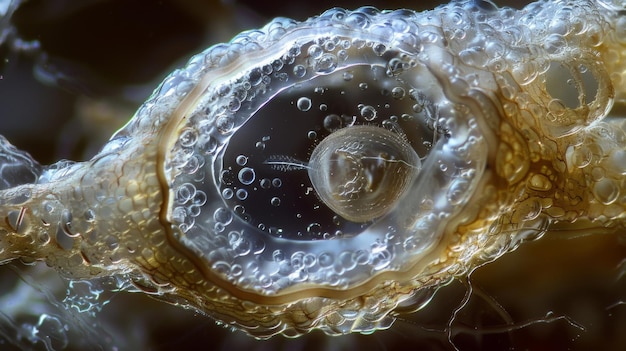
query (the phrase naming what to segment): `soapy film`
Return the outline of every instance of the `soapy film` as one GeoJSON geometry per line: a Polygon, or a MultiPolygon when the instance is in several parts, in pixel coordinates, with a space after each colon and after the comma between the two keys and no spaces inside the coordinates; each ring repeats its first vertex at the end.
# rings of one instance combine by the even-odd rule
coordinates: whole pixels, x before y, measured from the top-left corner
{"type": "Polygon", "coordinates": [[[2,259],[42,260],[72,280],[112,276],[162,300],[190,307],[261,338],[277,334],[295,336],[318,328],[329,334],[368,333],[389,327],[396,317],[392,311],[416,305],[423,293],[508,252],[524,241],[540,237],[550,225],[577,221],[591,228],[622,226],[623,127],[616,118],[606,118],[614,102],[623,103],[625,89],[622,3],[572,1],[530,4],[524,12],[496,8],[487,2],[458,2],[422,14],[409,11],[382,12],[367,7],[355,11],[333,10],[303,23],[279,19],[259,31],[242,34],[227,45],[216,46],[192,58],[186,69],[174,72],[93,160],[83,163],[62,162],[44,168],[3,140],[3,213],[5,220],[2,259]],[[421,166],[389,210],[363,222],[339,215],[315,192],[309,179],[269,167],[264,162],[277,154],[296,160],[308,160],[311,152],[333,133],[356,131],[360,125],[388,130],[417,153],[421,166]],[[272,127],[287,124],[292,128],[287,135],[276,135],[272,127]],[[563,90],[551,84],[556,79],[567,83],[563,90]],[[264,210],[273,205],[280,215],[264,210]],[[105,217],[120,220],[103,224],[105,217]]]}

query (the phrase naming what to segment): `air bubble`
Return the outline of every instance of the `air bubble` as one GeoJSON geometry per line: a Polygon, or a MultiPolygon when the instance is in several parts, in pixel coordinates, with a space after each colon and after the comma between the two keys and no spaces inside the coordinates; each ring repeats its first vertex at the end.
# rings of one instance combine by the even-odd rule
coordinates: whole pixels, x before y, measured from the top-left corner
{"type": "Polygon", "coordinates": [[[381,56],[384,54],[387,49],[385,45],[380,43],[373,46],[373,50],[376,55],[381,56]]]}
{"type": "Polygon", "coordinates": [[[596,199],[605,205],[609,205],[616,201],[619,196],[620,192],[619,188],[612,179],[604,178],[593,185],[592,191],[596,199]]]}
{"type": "Polygon", "coordinates": [[[314,131],[310,131],[307,133],[307,137],[311,140],[315,140],[317,137],[317,133],[314,131]]]}
{"type": "Polygon", "coordinates": [[[348,52],[345,50],[339,50],[337,53],[337,58],[342,62],[347,60],[348,58],[348,52]]]}
{"type": "Polygon", "coordinates": [[[224,225],[229,225],[232,221],[232,215],[231,211],[225,208],[221,207],[216,210],[215,211],[213,217],[216,222],[221,223],[224,225]]]}
{"type": "Polygon", "coordinates": [[[365,90],[368,89],[368,84],[366,83],[361,83],[358,85],[361,90],[365,90]]]}
{"type": "Polygon", "coordinates": [[[265,189],[269,189],[271,187],[272,183],[269,179],[265,178],[264,178],[260,180],[260,184],[261,188],[265,189]]]}
{"type": "Polygon", "coordinates": [[[235,180],[235,178],[232,171],[230,170],[223,170],[221,173],[220,178],[221,182],[225,185],[232,185],[235,180]]]}
{"type": "Polygon", "coordinates": [[[176,192],[175,197],[176,202],[180,204],[184,204],[193,198],[194,194],[195,196],[196,189],[194,185],[190,183],[186,183],[180,186],[179,186],[176,192]]]}
{"type": "Polygon", "coordinates": [[[226,188],[222,190],[222,197],[227,200],[232,198],[234,194],[233,190],[230,188],[226,188]]]}
{"type": "Polygon", "coordinates": [[[301,97],[297,100],[297,104],[296,105],[299,110],[304,112],[309,111],[312,105],[311,99],[310,99],[306,97],[301,97]]]}
{"type": "Polygon", "coordinates": [[[241,183],[245,185],[248,185],[254,182],[255,178],[255,172],[252,168],[246,167],[244,168],[243,168],[239,171],[238,178],[241,183]]]}
{"type": "Polygon", "coordinates": [[[367,121],[372,121],[377,117],[377,113],[376,109],[371,106],[367,105],[361,108],[360,113],[363,118],[367,121]]]}
{"type": "Polygon", "coordinates": [[[312,223],[307,226],[307,232],[311,234],[317,235],[321,234],[321,225],[318,223],[312,223]]]}
{"type": "Polygon", "coordinates": [[[328,115],[324,118],[323,125],[326,130],[331,132],[341,128],[342,126],[342,121],[341,117],[335,114],[331,114],[329,115],[328,115]]]}
{"type": "Polygon", "coordinates": [[[293,72],[296,77],[301,78],[305,76],[306,74],[306,68],[302,65],[297,65],[293,67],[293,72]]]}
{"type": "Polygon", "coordinates": [[[338,61],[336,56],[332,54],[324,54],[315,65],[315,70],[320,73],[330,73],[336,69],[338,61]]]}
{"type": "Polygon", "coordinates": [[[247,164],[248,159],[249,158],[244,155],[240,155],[236,157],[236,162],[239,166],[243,166],[247,164]]]}
{"type": "Polygon", "coordinates": [[[273,197],[270,201],[271,205],[277,207],[279,206],[281,202],[280,198],[276,197],[273,197]]]}
{"type": "Polygon", "coordinates": [[[318,260],[317,260],[320,266],[320,267],[324,268],[329,267],[334,263],[334,259],[332,254],[327,252],[323,252],[318,256],[318,260]]]}
{"type": "Polygon", "coordinates": [[[194,146],[197,140],[197,135],[195,131],[189,128],[185,128],[182,132],[179,137],[179,142],[182,147],[190,147],[194,146]]]}
{"type": "Polygon", "coordinates": [[[236,196],[238,199],[243,201],[243,200],[247,199],[248,195],[248,192],[244,189],[238,189],[236,192],[236,196]]]}
{"type": "Polygon", "coordinates": [[[231,132],[234,127],[234,123],[233,119],[228,116],[226,116],[222,115],[217,118],[215,123],[218,130],[221,134],[227,134],[231,132]]]}
{"type": "Polygon", "coordinates": [[[401,87],[394,87],[391,92],[392,97],[397,100],[402,100],[405,96],[405,90],[401,87]]]}
{"type": "Polygon", "coordinates": [[[349,72],[345,72],[344,71],[343,76],[344,81],[351,81],[354,77],[355,76],[351,73],[349,72]]]}
{"type": "Polygon", "coordinates": [[[249,75],[249,81],[252,86],[255,86],[261,83],[263,76],[263,74],[259,68],[256,68],[252,70],[249,75]]]}
{"type": "Polygon", "coordinates": [[[274,178],[272,181],[272,186],[276,188],[278,188],[282,186],[282,180],[279,178],[274,178]]]}
{"type": "Polygon", "coordinates": [[[232,112],[236,112],[240,109],[241,105],[241,101],[239,99],[235,98],[231,100],[228,105],[228,109],[232,112]]]}
{"type": "Polygon", "coordinates": [[[323,53],[323,49],[318,45],[311,45],[308,50],[308,53],[312,58],[317,59],[321,57],[323,53]]]}

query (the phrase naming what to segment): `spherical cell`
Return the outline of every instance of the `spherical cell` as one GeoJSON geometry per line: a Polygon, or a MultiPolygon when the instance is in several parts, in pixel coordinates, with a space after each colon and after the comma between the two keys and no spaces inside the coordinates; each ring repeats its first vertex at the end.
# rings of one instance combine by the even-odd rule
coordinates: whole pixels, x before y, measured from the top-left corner
{"type": "Polygon", "coordinates": [[[421,167],[420,159],[405,137],[381,127],[368,126],[354,126],[340,129],[322,140],[314,150],[310,157],[308,172],[311,182],[319,197],[329,208],[345,219],[359,223],[369,221],[388,213],[405,193],[421,167]]]}

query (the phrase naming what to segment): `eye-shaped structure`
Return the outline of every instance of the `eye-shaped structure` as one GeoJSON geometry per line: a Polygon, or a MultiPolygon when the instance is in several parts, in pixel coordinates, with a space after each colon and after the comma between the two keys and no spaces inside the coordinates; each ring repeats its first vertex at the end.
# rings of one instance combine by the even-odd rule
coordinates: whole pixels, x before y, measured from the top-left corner
{"type": "Polygon", "coordinates": [[[295,336],[318,328],[329,334],[368,332],[388,327],[394,321],[394,311],[415,308],[429,291],[514,248],[522,241],[539,237],[551,223],[580,221],[606,226],[623,224],[626,133],[618,119],[605,119],[614,102],[626,100],[626,18],[622,1],[569,1],[537,2],[520,11],[500,9],[485,1],[458,1],[428,12],[335,9],[301,23],[278,18],[260,30],[242,33],[227,44],[216,45],[193,57],[185,68],[173,72],[96,157],[85,163],[60,162],[44,169],[2,140],[3,153],[0,243],[0,260],[43,260],[73,280],[115,275],[159,299],[192,308],[262,339],[277,334],[295,336]]]}

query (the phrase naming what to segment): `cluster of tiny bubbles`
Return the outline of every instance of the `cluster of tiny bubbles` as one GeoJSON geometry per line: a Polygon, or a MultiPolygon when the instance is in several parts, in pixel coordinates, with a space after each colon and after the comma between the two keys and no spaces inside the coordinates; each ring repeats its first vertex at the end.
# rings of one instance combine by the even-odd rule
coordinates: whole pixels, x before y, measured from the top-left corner
{"type": "MultiPolygon", "coordinates": [[[[191,128],[184,128],[180,133],[175,146],[176,152],[171,152],[171,157],[165,169],[169,169],[173,176],[177,176],[179,174],[194,174],[194,178],[200,181],[204,179],[204,174],[203,167],[205,163],[205,159],[195,151],[199,140],[198,130],[191,128]]],[[[211,148],[211,143],[210,139],[203,139],[201,147],[206,150],[211,148]]]]}
{"type": "Polygon", "coordinates": [[[177,223],[183,232],[187,232],[195,223],[195,218],[199,216],[203,207],[207,201],[207,196],[204,191],[196,189],[195,185],[191,183],[184,183],[177,187],[174,193],[174,208],[172,212],[172,219],[177,223]]]}

